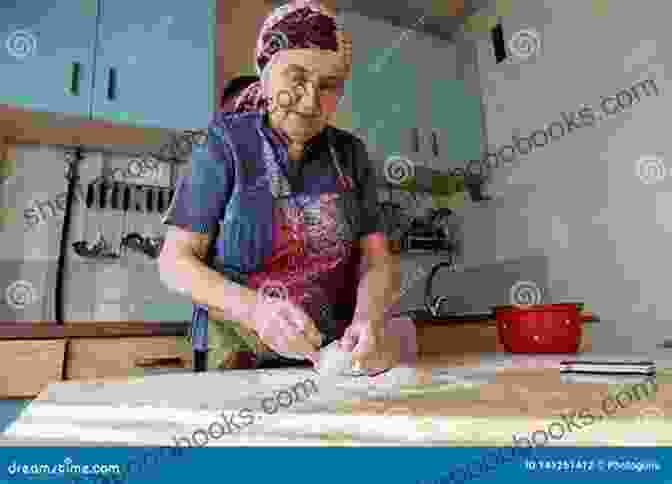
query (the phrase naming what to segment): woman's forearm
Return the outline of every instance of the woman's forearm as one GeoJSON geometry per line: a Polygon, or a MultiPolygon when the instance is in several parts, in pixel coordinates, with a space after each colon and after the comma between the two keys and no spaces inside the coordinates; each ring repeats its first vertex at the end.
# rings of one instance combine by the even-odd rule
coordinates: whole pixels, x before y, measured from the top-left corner
{"type": "Polygon", "coordinates": [[[258,300],[255,291],[229,280],[214,270],[208,267],[194,255],[186,254],[181,254],[168,261],[161,261],[161,279],[164,284],[171,289],[190,296],[195,303],[205,305],[212,309],[214,318],[220,320],[234,320],[249,329],[255,330],[254,322],[251,316],[253,307],[258,300]]]}
{"type": "Polygon", "coordinates": [[[400,298],[401,274],[399,265],[393,261],[377,265],[367,269],[360,280],[357,295],[357,304],[354,319],[359,320],[368,320],[372,322],[382,324],[386,314],[392,310],[400,298]]]}

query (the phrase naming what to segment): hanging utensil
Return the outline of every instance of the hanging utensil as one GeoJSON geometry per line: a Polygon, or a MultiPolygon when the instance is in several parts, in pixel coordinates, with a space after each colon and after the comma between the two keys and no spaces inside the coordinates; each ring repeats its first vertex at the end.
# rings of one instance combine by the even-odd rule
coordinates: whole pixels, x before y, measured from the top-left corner
{"type": "Polygon", "coordinates": [[[86,199],[86,206],[89,210],[90,209],[92,208],[95,202],[96,198],[96,187],[94,183],[89,183],[87,188],[86,199]]]}
{"type": "Polygon", "coordinates": [[[107,207],[108,185],[106,181],[101,181],[98,187],[98,202],[97,207],[103,210],[107,207]]]}
{"type": "Polygon", "coordinates": [[[111,204],[111,208],[114,210],[121,210],[121,190],[120,183],[114,182],[112,185],[111,204]]]}
{"type": "Polygon", "coordinates": [[[164,197],[165,199],[165,190],[159,188],[156,193],[157,197],[157,210],[159,214],[163,214],[167,207],[166,208],[164,197]]]}
{"type": "Polygon", "coordinates": [[[154,191],[151,187],[147,187],[145,191],[146,191],[146,211],[150,214],[154,212],[154,191]]]}

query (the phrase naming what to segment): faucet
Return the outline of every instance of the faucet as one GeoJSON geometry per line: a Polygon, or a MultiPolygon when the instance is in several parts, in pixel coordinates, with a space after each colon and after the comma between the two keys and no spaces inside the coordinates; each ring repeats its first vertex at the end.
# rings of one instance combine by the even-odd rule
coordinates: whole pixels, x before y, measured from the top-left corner
{"type": "Polygon", "coordinates": [[[428,276],[425,288],[425,308],[435,317],[439,317],[441,313],[440,314],[441,305],[451,299],[445,295],[432,299],[432,286],[433,280],[437,272],[443,267],[447,267],[452,270],[455,266],[454,259],[447,262],[442,262],[434,266],[431,271],[429,276],[428,276]]]}

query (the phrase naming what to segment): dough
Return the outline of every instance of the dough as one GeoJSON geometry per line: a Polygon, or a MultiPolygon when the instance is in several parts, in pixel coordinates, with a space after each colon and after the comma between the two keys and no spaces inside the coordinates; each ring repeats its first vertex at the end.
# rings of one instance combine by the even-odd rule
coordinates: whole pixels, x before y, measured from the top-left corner
{"type": "Polygon", "coordinates": [[[343,351],[338,346],[339,341],[337,340],[324,347],[320,352],[320,358],[317,369],[321,376],[333,376],[340,375],[346,370],[352,369],[352,352],[343,351]]]}

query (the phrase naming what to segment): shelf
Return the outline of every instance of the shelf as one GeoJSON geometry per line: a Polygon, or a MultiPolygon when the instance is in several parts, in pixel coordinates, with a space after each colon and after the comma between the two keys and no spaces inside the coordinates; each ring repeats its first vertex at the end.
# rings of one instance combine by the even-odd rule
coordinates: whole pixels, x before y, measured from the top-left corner
{"type": "Polygon", "coordinates": [[[4,137],[8,144],[37,144],[73,147],[82,146],[88,150],[122,154],[156,152],[163,146],[170,143],[175,133],[173,130],[130,126],[103,121],[91,121],[80,117],[48,112],[38,112],[7,105],[0,104],[0,137],[4,137]]]}
{"type": "Polygon", "coordinates": [[[414,167],[414,176],[410,183],[400,185],[387,182],[384,171],[385,161],[374,161],[373,164],[376,170],[376,174],[377,184],[382,187],[410,191],[430,193],[437,195],[450,196],[458,192],[466,191],[465,189],[463,177],[450,175],[442,171],[430,168],[419,166],[414,167]]]}

